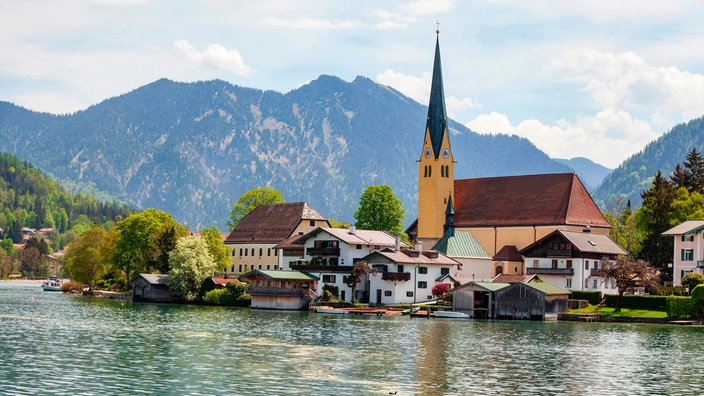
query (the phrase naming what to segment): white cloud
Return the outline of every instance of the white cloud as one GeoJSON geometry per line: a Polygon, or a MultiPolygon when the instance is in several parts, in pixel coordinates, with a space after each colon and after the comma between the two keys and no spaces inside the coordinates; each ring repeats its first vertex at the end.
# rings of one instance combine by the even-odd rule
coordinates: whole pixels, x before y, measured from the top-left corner
{"type": "Polygon", "coordinates": [[[546,71],[561,74],[567,79],[584,85],[582,90],[590,95],[596,106],[603,108],[621,109],[646,115],[659,126],[663,127],[704,115],[704,75],[683,71],[674,66],[666,67],[659,67],[647,64],[644,59],[632,52],[616,54],[588,49],[565,51],[547,67],[546,71]]]}
{"type": "Polygon", "coordinates": [[[634,118],[628,112],[606,109],[590,116],[577,116],[573,123],[563,119],[556,121],[554,125],[546,125],[537,120],[524,120],[514,127],[506,115],[495,112],[480,115],[466,125],[475,132],[484,133],[500,133],[513,134],[527,138],[548,155],[553,158],[586,157],[605,166],[613,168],[617,166],[626,158],[638,152],[648,143],[657,138],[658,134],[654,133],[648,123],[634,118]]]}
{"type": "Polygon", "coordinates": [[[307,17],[303,17],[291,20],[272,17],[264,20],[265,24],[275,27],[279,27],[299,29],[318,30],[343,29],[350,29],[362,26],[363,24],[357,21],[332,21],[328,19],[319,19],[307,17]]]}
{"type": "Polygon", "coordinates": [[[455,0],[418,0],[404,6],[407,10],[411,11],[414,15],[429,15],[447,12],[454,8],[455,4],[455,0]]]}
{"type": "Polygon", "coordinates": [[[204,51],[199,51],[185,39],[174,42],[174,48],[183,56],[187,59],[201,66],[209,68],[228,70],[243,76],[248,76],[250,72],[249,66],[245,65],[243,58],[237,49],[228,49],[218,44],[211,44],[206,47],[204,51]]]}

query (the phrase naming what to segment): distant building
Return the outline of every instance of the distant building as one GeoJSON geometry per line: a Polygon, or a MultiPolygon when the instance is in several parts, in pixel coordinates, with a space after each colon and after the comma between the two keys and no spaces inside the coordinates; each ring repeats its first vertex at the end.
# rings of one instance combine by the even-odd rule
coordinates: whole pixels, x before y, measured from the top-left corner
{"type": "Polygon", "coordinates": [[[242,219],[225,240],[225,245],[232,249],[232,265],[223,272],[227,275],[239,275],[256,269],[261,270],[269,270],[280,269],[277,250],[275,246],[296,235],[302,235],[318,227],[329,226],[328,221],[305,202],[260,205],[242,219]]]}
{"type": "Polygon", "coordinates": [[[314,291],[317,287],[318,277],[304,272],[283,270],[254,270],[240,276],[240,279],[248,282],[247,292],[251,297],[251,308],[262,309],[303,310],[308,310],[311,302],[317,297],[314,291]]]}
{"type": "Polygon", "coordinates": [[[183,296],[179,293],[170,289],[168,285],[169,276],[164,274],[139,274],[132,282],[132,300],[136,302],[180,302],[184,300],[183,296]]]}
{"type": "Polygon", "coordinates": [[[704,265],[704,221],[686,221],[660,234],[665,237],[673,237],[674,241],[673,270],[673,284],[676,286],[681,286],[682,277],[689,272],[703,273],[704,265]]]}

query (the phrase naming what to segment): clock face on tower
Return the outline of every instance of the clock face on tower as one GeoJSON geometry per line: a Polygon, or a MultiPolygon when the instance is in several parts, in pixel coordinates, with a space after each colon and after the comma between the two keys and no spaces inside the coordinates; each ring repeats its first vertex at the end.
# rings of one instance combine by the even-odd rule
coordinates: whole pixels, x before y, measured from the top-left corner
{"type": "Polygon", "coordinates": [[[442,154],[443,159],[444,158],[448,158],[449,156],[449,151],[447,149],[443,149],[441,154],[442,154]]]}
{"type": "Polygon", "coordinates": [[[428,158],[429,158],[431,154],[431,150],[428,148],[426,148],[424,152],[425,157],[428,158]]]}

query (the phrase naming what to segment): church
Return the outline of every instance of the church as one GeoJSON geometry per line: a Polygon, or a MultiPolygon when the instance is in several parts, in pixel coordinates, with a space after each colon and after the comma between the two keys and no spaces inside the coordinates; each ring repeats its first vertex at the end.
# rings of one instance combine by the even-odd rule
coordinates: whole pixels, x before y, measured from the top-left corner
{"type": "Polygon", "coordinates": [[[442,251],[452,244],[453,239],[479,245],[491,260],[484,260],[486,268],[474,268],[469,272],[465,271],[465,276],[473,277],[476,273],[482,273],[492,277],[502,273],[509,274],[525,274],[526,270],[519,251],[537,242],[557,230],[575,232],[588,232],[600,235],[608,235],[610,226],[576,173],[549,174],[461,179],[454,179],[456,161],[453,156],[447,122],[439,43],[439,30],[437,32],[431,91],[429,101],[428,114],[418,167],[418,219],[406,230],[410,237],[427,248],[432,247],[442,251]]]}

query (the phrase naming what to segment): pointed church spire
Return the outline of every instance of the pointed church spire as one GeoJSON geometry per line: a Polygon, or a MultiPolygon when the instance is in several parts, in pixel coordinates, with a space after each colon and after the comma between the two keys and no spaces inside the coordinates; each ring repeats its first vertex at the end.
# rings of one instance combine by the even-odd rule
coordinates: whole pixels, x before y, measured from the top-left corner
{"type": "Polygon", "coordinates": [[[445,214],[444,235],[447,236],[454,236],[455,234],[454,215],[455,213],[452,199],[452,195],[450,193],[447,203],[445,214]]]}
{"type": "Polygon", "coordinates": [[[435,159],[439,158],[442,141],[444,134],[447,128],[447,121],[444,94],[441,65],[440,51],[439,46],[439,29],[437,32],[435,55],[432,79],[431,92],[429,102],[426,128],[429,132],[435,159]]]}

